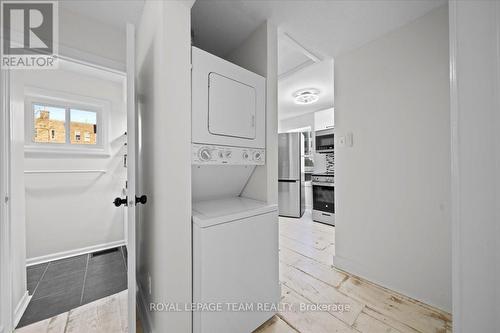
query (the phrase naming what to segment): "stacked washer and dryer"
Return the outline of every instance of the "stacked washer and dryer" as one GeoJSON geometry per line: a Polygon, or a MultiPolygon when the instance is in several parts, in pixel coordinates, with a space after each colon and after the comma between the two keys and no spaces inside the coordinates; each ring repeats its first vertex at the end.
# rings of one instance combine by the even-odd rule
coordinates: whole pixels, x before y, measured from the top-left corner
{"type": "Polygon", "coordinates": [[[192,53],[192,184],[193,206],[192,218],[193,228],[193,303],[222,306],[223,311],[194,311],[193,316],[193,333],[250,333],[276,313],[270,305],[279,303],[280,292],[278,270],[278,216],[277,205],[244,197],[244,190],[256,167],[266,164],[266,82],[265,78],[193,46],[192,53]]]}

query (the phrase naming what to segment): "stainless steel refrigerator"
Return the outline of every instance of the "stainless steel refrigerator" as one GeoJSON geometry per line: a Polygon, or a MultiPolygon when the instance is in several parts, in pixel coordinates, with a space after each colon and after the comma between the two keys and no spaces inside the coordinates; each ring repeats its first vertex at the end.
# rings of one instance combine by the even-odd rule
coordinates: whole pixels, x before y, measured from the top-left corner
{"type": "Polygon", "coordinates": [[[303,215],[305,208],[304,173],[302,167],[301,155],[302,133],[284,133],[279,135],[278,139],[279,143],[278,155],[279,161],[278,179],[279,201],[279,215],[282,216],[299,218],[303,215]]]}

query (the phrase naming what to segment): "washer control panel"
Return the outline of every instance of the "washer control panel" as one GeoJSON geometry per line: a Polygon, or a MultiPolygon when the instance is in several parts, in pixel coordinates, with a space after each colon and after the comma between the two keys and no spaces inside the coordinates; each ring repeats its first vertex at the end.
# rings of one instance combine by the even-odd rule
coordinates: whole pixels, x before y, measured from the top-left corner
{"type": "Polygon", "coordinates": [[[212,145],[192,144],[192,164],[199,165],[222,165],[226,164],[235,165],[265,165],[265,149],[235,147],[212,145]]]}

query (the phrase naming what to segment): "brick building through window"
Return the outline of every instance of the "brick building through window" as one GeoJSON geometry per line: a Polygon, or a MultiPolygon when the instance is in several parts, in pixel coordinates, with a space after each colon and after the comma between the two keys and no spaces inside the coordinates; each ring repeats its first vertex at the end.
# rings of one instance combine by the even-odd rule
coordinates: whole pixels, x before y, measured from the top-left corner
{"type": "Polygon", "coordinates": [[[67,143],[67,139],[66,135],[69,126],[69,143],[73,144],[96,145],[98,140],[97,134],[97,113],[93,111],[70,109],[37,104],[33,104],[34,120],[34,125],[33,142],[38,143],[67,143]],[[70,119],[68,127],[67,118],[70,119]],[[82,141],[82,132],[84,136],[82,141]]]}

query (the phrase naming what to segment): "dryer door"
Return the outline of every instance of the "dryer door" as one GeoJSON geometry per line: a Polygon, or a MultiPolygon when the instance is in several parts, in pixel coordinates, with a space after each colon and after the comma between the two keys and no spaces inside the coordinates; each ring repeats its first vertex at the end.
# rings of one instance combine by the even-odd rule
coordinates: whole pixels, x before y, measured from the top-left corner
{"type": "Polygon", "coordinates": [[[192,143],[265,149],[266,144],[266,79],[248,70],[194,47],[192,51],[192,143]]]}
{"type": "Polygon", "coordinates": [[[213,72],[209,74],[209,120],[208,125],[210,134],[236,137],[248,139],[255,139],[256,131],[255,123],[256,111],[256,91],[254,87],[213,72]]]}

